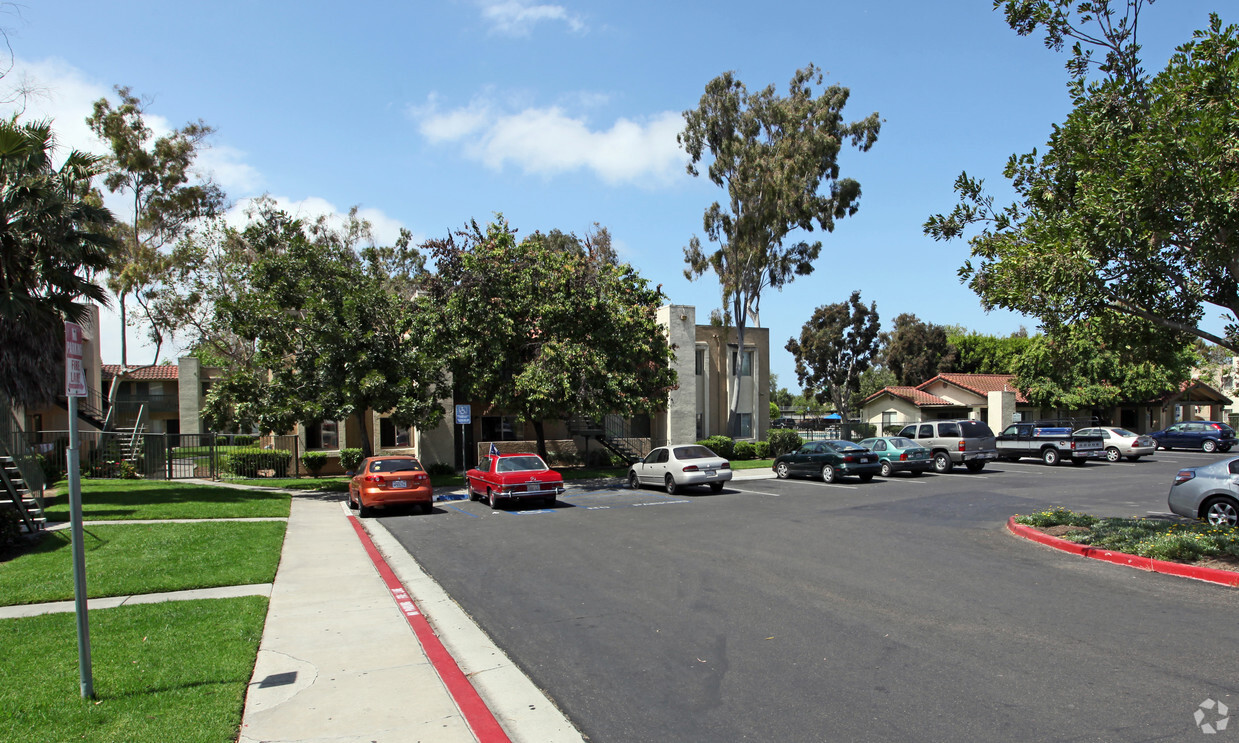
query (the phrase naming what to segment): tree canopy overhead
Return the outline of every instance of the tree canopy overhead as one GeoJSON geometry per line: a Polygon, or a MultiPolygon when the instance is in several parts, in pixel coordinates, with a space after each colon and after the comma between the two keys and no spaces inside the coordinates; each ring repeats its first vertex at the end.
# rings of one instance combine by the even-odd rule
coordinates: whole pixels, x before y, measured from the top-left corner
{"type": "MultiPolygon", "coordinates": [[[[952,239],[979,227],[969,239],[972,257],[959,272],[987,308],[1002,307],[1038,317],[1047,333],[1056,339],[1072,333],[1088,318],[1137,318],[1177,333],[1176,346],[1192,335],[1239,352],[1239,167],[1239,29],[1212,15],[1208,26],[1182,45],[1160,73],[1150,77],[1141,67],[1136,33],[1144,0],[1075,2],[1068,0],[1013,0],[1001,3],[1010,26],[1023,36],[1042,30],[1047,46],[1056,49],[1073,40],[1068,66],[1073,109],[1064,123],[1054,127],[1044,151],[1011,157],[1004,171],[1018,197],[1009,207],[997,208],[981,181],[962,173],[954,185],[961,200],[950,214],[930,216],[924,231],[936,239],[952,239]],[[1220,334],[1206,329],[1212,319],[1220,319],[1226,329],[1220,334]]],[[[1136,324],[1103,319],[1107,327],[1130,329],[1134,338],[1148,334],[1136,324]]]]}
{"type": "Polygon", "coordinates": [[[52,166],[54,138],[49,122],[23,123],[0,119],[0,389],[21,405],[41,405],[52,401],[63,387],[63,320],[81,321],[86,313],[82,301],[106,305],[109,298],[95,276],[110,268],[118,247],[110,232],[115,220],[92,189],[91,180],[102,171],[98,157],[73,150],[58,169],[52,166]]]}
{"type": "MultiPolygon", "coordinates": [[[[696,109],[684,112],[685,128],[676,138],[689,154],[688,173],[697,177],[699,164],[709,156],[708,179],[727,192],[725,203],[714,202],[704,213],[703,226],[708,240],[718,245],[712,250],[704,248],[695,235],[685,249],[686,277],[693,280],[712,270],[717,276],[721,287],[724,321],[736,324],[739,347],[743,348],[748,321],[760,324],[760,301],[765,288],[779,289],[797,276],[810,274],[822,242],[801,240],[785,244],[794,231],[833,230],[836,220],[857,213],[861,189],[857,180],[840,177],[839,154],[845,142],[865,152],[876,142],[881,123],[878,113],[848,124],[841,115],[850,91],[838,85],[822,88],[823,72],[811,64],[793,75],[786,96],[777,95],[773,84],[752,94],[731,71],[709,81],[696,109]]],[[[738,424],[735,414],[740,386],[738,379],[733,382],[728,425],[734,434],[738,424]]]]}

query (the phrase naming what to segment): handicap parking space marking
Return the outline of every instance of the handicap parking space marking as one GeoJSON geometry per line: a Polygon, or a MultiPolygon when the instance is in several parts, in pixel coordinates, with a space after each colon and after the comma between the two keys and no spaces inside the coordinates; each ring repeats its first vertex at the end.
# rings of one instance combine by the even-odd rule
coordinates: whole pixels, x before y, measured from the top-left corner
{"type": "Polygon", "coordinates": [[[476,518],[480,518],[480,516],[471,512],[458,507],[454,505],[450,505],[445,502],[440,504],[441,505],[446,508],[471,517],[476,518]]]}

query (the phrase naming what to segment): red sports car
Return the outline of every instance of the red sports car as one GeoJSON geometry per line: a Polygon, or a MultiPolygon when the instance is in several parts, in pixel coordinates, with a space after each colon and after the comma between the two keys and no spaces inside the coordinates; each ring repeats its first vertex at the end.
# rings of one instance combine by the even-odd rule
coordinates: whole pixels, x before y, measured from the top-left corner
{"type": "Polygon", "coordinates": [[[363,460],[349,484],[349,507],[359,509],[359,516],[370,516],[371,508],[410,503],[419,504],[423,511],[428,513],[432,510],[433,490],[429,477],[416,458],[406,455],[373,456],[363,460]]]}
{"type": "Polygon", "coordinates": [[[564,492],[562,476],[549,468],[539,455],[530,453],[494,454],[481,458],[477,467],[466,472],[466,486],[471,500],[480,499],[487,501],[492,508],[497,508],[500,500],[538,499],[549,505],[553,505],[557,496],[564,492]]]}

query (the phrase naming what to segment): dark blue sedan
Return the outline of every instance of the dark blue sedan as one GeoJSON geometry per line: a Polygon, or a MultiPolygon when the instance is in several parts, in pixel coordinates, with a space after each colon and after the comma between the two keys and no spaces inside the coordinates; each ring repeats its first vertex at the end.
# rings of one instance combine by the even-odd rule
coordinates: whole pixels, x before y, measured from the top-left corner
{"type": "Polygon", "coordinates": [[[1173,448],[1196,449],[1206,452],[1227,452],[1235,443],[1235,430],[1225,423],[1210,421],[1191,421],[1173,424],[1164,430],[1150,433],[1149,436],[1155,440],[1160,448],[1168,450],[1173,448]]]}

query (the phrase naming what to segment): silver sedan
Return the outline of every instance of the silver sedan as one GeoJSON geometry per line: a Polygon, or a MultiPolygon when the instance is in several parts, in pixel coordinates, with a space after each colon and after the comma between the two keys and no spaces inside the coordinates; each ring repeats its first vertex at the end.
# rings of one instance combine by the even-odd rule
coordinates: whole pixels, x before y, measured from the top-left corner
{"type": "Polygon", "coordinates": [[[1198,518],[1214,525],[1239,526],[1239,457],[1220,460],[1207,465],[1182,469],[1177,473],[1168,497],[1168,504],[1172,513],[1191,518],[1198,518]]]}
{"type": "Polygon", "coordinates": [[[1109,462],[1116,462],[1125,457],[1131,461],[1137,461],[1140,457],[1153,454],[1157,448],[1157,442],[1149,436],[1140,435],[1123,428],[1115,427],[1094,427],[1077,430],[1074,435],[1099,436],[1103,438],[1106,457],[1109,462]]]}
{"type": "Polygon", "coordinates": [[[668,494],[676,494],[683,487],[693,485],[708,485],[714,493],[720,492],[726,482],[731,480],[732,474],[729,461],[717,455],[706,447],[698,445],[682,445],[656,448],[629,469],[628,483],[634,490],[648,484],[664,487],[668,494]]]}

